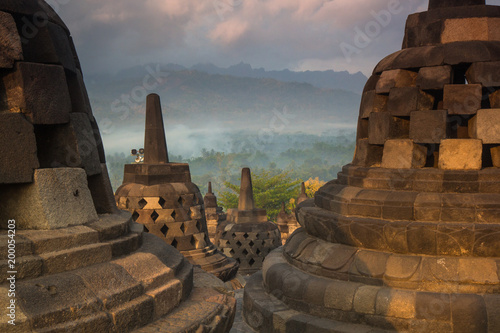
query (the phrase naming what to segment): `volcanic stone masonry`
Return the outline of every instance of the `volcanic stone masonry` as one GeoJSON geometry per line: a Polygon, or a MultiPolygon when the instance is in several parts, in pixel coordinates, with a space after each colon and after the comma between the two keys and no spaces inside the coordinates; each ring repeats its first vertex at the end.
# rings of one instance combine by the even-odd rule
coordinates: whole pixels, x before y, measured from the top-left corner
{"type": "Polygon", "coordinates": [[[205,332],[227,332],[232,324],[235,310],[235,300],[210,288],[193,287],[193,267],[179,252],[156,237],[139,232],[129,213],[117,210],[107,171],[99,129],[93,115],[84,84],[79,61],[68,29],[50,6],[40,0],[0,1],[0,309],[0,332],[129,332],[142,327],[141,332],[182,332],[199,329],[205,332]],[[15,240],[15,261],[8,261],[9,245],[15,240]],[[25,34],[27,25],[38,29],[25,34]],[[6,308],[13,303],[16,311],[6,308]],[[15,297],[11,289],[15,284],[15,297]]]}
{"type": "Polygon", "coordinates": [[[211,241],[215,244],[215,236],[217,227],[220,222],[226,220],[226,215],[223,211],[222,207],[218,206],[217,202],[217,198],[212,191],[212,185],[210,181],[208,184],[208,191],[204,198],[205,215],[207,223],[208,234],[211,241]]]}
{"type": "Polygon", "coordinates": [[[298,205],[297,216],[302,227],[294,232],[285,245],[269,254],[263,265],[262,272],[253,275],[245,288],[244,313],[247,323],[260,332],[490,332],[500,332],[500,6],[485,5],[485,0],[430,0],[428,11],[408,16],[402,50],[388,56],[377,65],[365,87],[361,102],[355,158],[352,163],[344,167],[336,179],[323,186],[312,199],[298,205]]]}
{"type": "Polygon", "coordinates": [[[159,237],[166,243],[175,247],[194,265],[200,265],[202,269],[215,275],[224,281],[230,280],[236,275],[239,263],[219,252],[209,239],[205,216],[203,199],[197,186],[192,183],[188,164],[169,162],[162,113],[159,95],[151,94],[147,97],[146,114],[146,123],[144,157],[144,163],[132,164],[125,165],[123,185],[118,188],[115,194],[115,198],[119,208],[130,211],[134,220],[143,225],[146,231],[159,237]]]}
{"type": "Polygon", "coordinates": [[[267,220],[267,214],[265,209],[255,208],[250,168],[243,168],[242,172],[240,192],[238,209],[229,209],[227,212],[227,220],[219,223],[216,231],[215,244],[225,254],[236,259],[240,263],[239,273],[244,274],[251,274],[256,272],[262,268],[262,263],[265,257],[274,249],[281,246],[281,237],[277,225],[267,220]]]}
{"type": "Polygon", "coordinates": [[[297,220],[295,216],[295,210],[290,214],[287,213],[285,207],[285,203],[282,203],[282,207],[280,212],[277,217],[276,223],[279,229],[281,235],[282,243],[283,245],[288,238],[294,231],[300,227],[300,225],[297,220]]]}

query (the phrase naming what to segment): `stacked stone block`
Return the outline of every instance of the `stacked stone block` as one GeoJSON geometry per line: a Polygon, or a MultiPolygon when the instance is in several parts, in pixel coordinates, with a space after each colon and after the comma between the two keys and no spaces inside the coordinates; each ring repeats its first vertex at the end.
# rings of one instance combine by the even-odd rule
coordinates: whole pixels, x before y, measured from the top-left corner
{"type": "Polygon", "coordinates": [[[215,236],[217,227],[220,222],[226,220],[226,215],[223,211],[222,207],[218,206],[217,198],[212,191],[212,185],[210,181],[208,184],[208,191],[204,198],[205,215],[207,223],[208,234],[211,241],[215,244],[215,236]]]}
{"type": "Polygon", "coordinates": [[[101,137],[89,103],[77,55],[68,29],[54,11],[42,0],[0,1],[0,297],[0,332],[130,332],[152,323],[157,326],[143,328],[150,332],[160,329],[178,332],[201,330],[205,332],[227,332],[234,320],[235,300],[212,289],[193,287],[193,267],[177,250],[151,235],[143,235],[128,213],[117,210],[106,166],[101,137]],[[10,324],[7,307],[15,301],[15,325],[10,324]],[[15,276],[15,296],[10,297],[12,287],[7,278],[15,276]],[[191,312],[190,320],[182,322],[178,317],[191,312]],[[15,260],[11,257],[15,248],[15,260]]]}
{"type": "Polygon", "coordinates": [[[245,288],[244,316],[249,324],[260,332],[489,332],[500,332],[500,274],[498,268],[500,257],[500,142],[498,135],[500,36],[500,6],[485,5],[484,0],[430,0],[428,11],[408,17],[403,49],[383,59],[376,67],[365,88],[361,103],[356,151],[353,163],[344,167],[336,179],[329,182],[316,193],[315,198],[298,205],[297,218],[302,227],[292,235],[282,249],[275,250],[265,260],[262,273],[253,275],[245,288]]]}

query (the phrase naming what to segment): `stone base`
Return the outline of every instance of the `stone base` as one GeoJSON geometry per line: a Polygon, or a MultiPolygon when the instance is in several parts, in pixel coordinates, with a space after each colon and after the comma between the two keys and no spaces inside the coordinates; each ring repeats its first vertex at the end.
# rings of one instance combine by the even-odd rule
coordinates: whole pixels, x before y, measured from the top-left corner
{"type": "MultiPolygon", "coordinates": [[[[179,252],[152,235],[130,232],[130,214],[121,212],[117,214],[101,215],[98,221],[85,225],[45,231],[18,230],[16,234],[16,327],[8,324],[9,317],[3,315],[0,319],[0,332],[128,332],[158,320],[163,320],[161,332],[168,332],[165,316],[176,319],[176,313],[195,303],[206,312],[200,313],[189,310],[190,320],[182,330],[190,332],[207,325],[207,332],[225,332],[232,322],[234,314],[234,300],[211,289],[197,289],[191,294],[193,286],[193,267],[179,252]]],[[[0,233],[0,250],[4,260],[0,261],[1,281],[6,281],[8,268],[6,259],[8,234],[4,231],[0,233]]],[[[8,302],[8,284],[0,284],[0,304],[8,302]]]]}

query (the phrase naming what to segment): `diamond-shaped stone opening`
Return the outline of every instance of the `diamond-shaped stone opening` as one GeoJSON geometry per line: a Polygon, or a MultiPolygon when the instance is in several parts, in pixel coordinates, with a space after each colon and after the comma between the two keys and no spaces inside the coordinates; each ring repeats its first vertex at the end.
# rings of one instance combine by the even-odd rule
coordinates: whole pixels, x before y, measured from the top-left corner
{"type": "Polygon", "coordinates": [[[142,209],[147,205],[147,201],[143,198],[138,202],[138,204],[140,208],[141,209],[142,209]]]}
{"type": "Polygon", "coordinates": [[[185,225],[183,222],[180,227],[180,229],[184,234],[185,232],[185,225]]]}
{"type": "Polygon", "coordinates": [[[182,206],[184,201],[182,197],[179,197],[178,200],[179,205],[182,206]]]}
{"type": "Polygon", "coordinates": [[[160,196],[158,203],[164,210],[165,208],[165,206],[166,200],[161,197],[160,196]]]}
{"type": "Polygon", "coordinates": [[[152,220],[156,222],[157,218],[158,220],[159,214],[155,211],[153,211],[153,213],[151,215],[152,220]]]}
{"type": "Polygon", "coordinates": [[[200,221],[197,221],[196,226],[197,230],[201,232],[203,231],[202,229],[202,225],[200,221]]]}
{"type": "Polygon", "coordinates": [[[135,221],[139,218],[140,214],[136,211],[134,211],[132,215],[133,220],[135,221]]]}
{"type": "Polygon", "coordinates": [[[259,239],[260,234],[258,233],[256,233],[255,239],[259,239]]]}
{"type": "Polygon", "coordinates": [[[260,255],[261,252],[260,249],[257,249],[256,252],[257,255],[260,255]]]}
{"type": "Polygon", "coordinates": [[[239,241],[237,241],[236,244],[238,247],[241,247],[242,245],[243,244],[239,241]]]}
{"type": "Polygon", "coordinates": [[[236,254],[234,253],[236,252],[232,249],[228,252],[232,255],[236,254]]]}
{"type": "Polygon", "coordinates": [[[175,220],[177,214],[176,214],[175,210],[171,213],[171,217],[175,220]]]}
{"type": "Polygon", "coordinates": [[[232,233],[232,238],[236,238],[236,234],[234,233],[232,233]]]}
{"type": "Polygon", "coordinates": [[[171,244],[173,247],[177,247],[178,243],[176,239],[174,238],[171,243],[171,244]]]}
{"type": "Polygon", "coordinates": [[[224,237],[227,235],[227,232],[223,232],[221,236],[224,237]]]}
{"type": "Polygon", "coordinates": [[[253,247],[255,243],[252,241],[250,241],[249,244],[252,248],[253,247]]]}
{"type": "Polygon", "coordinates": [[[196,247],[197,242],[196,241],[195,237],[193,236],[191,236],[190,242],[193,247],[196,247]]]}
{"type": "Polygon", "coordinates": [[[248,233],[245,233],[244,236],[245,240],[246,239],[249,237],[248,233]]]}
{"type": "Polygon", "coordinates": [[[144,232],[149,233],[149,229],[145,226],[144,227],[144,232]]]}
{"type": "Polygon", "coordinates": [[[250,267],[251,266],[255,263],[255,260],[252,258],[251,258],[248,263],[249,263],[250,267]]]}
{"type": "Polygon", "coordinates": [[[160,230],[164,236],[166,236],[168,232],[169,229],[165,224],[160,230]]]}
{"type": "Polygon", "coordinates": [[[247,256],[249,252],[245,249],[242,251],[242,254],[246,256],[246,254],[247,256]]]}

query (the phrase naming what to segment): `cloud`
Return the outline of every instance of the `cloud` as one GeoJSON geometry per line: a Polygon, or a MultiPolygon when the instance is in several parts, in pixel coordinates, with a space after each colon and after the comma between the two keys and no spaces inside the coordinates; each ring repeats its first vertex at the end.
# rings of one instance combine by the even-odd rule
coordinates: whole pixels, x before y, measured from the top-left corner
{"type": "Polygon", "coordinates": [[[125,67],[152,62],[172,62],[190,66],[199,62],[213,62],[219,65],[228,66],[242,61],[269,69],[293,68],[316,69],[328,67],[332,69],[370,72],[378,60],[400,48],[404,32],[404,23],[408,14],[426,9],[427,0],[197,0],[88,0],[84,1],[64,0],[66,4],[60,5],[59,12],[72,32],[84,70],[90,72],[115,71],[125,67]],[[372,23],[377,21],[373,13],[390,12],[391,5],[397,7],[397,13],[390,16],[389,22],[373,35],[368,43],[347,59],[341,47],[342,43],[354,45],[359,30],[364,31],[372,23]]]}

